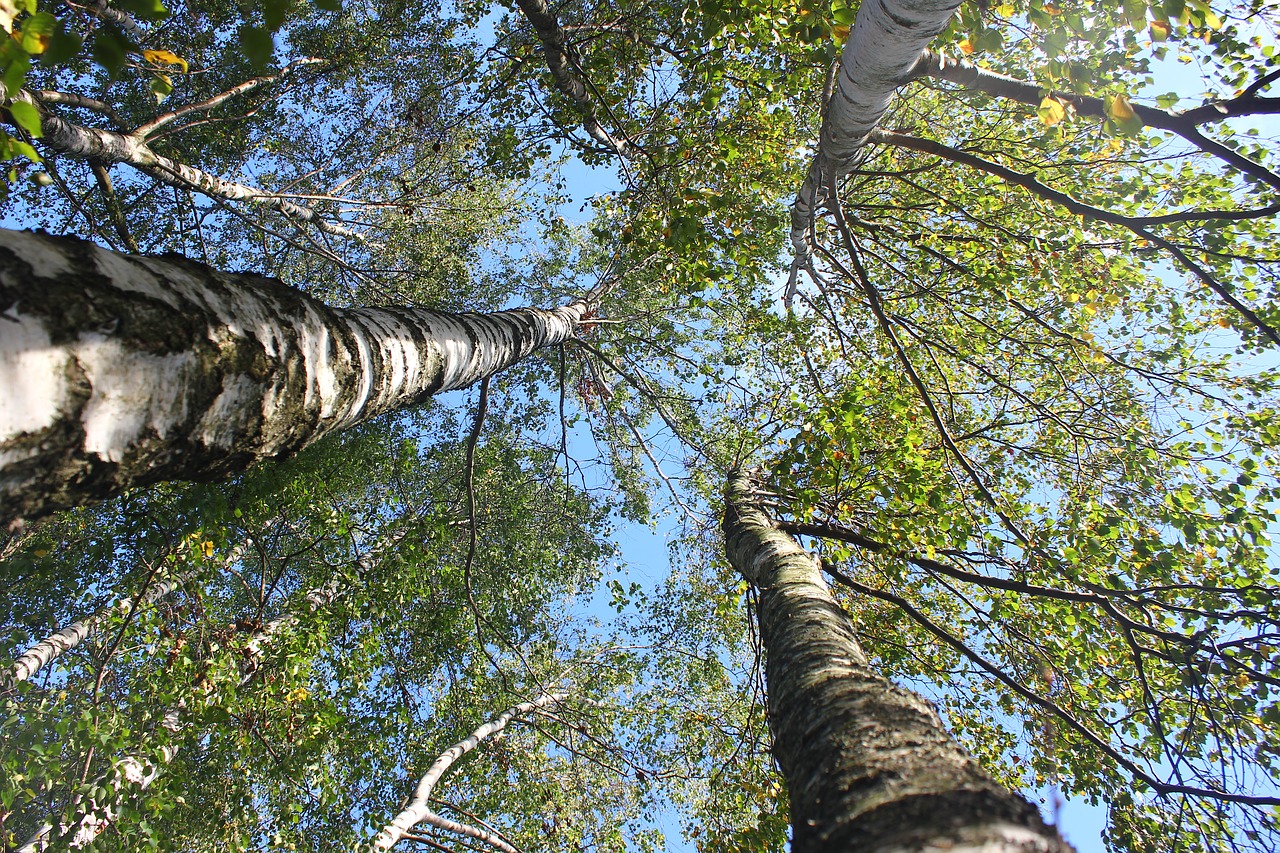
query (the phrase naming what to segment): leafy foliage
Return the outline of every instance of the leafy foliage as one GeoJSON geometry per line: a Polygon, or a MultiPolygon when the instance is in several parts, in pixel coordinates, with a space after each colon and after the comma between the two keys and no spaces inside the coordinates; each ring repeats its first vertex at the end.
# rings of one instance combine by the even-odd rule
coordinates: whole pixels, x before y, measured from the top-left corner
{"type": "Polygon", "coordinates": [[[452,817],[492,822],[525,849],[660,849],[662,816],[677,809],[687,838],[704,851],[782,849],[787,805],[768,756],[748,591],[721,561],[712,522],[725,469],[746,462],[764,468],[778,520],[820,554],[866,646],[887,674],[916,684],[941,706],[954,732],[1009,786],[1062,792],[1110,808],[1109,845],[1126,852],[1274,848],[1279,712],[1276,696],[1277,331],[1280,327],[1274,84],[1276,5],[1269,1],[965,2],[808,228],[816,263],[793,266],[787,210],[811,163],[857,4],[770,0],[575,4],[549,11],[557,43],[531,3],[191,3],[150,5],[0,6],[13,35],[3,47],[11,219],[139,251],[189,253],[217,266],[266,272],[337,302],[484,309],[552,301],[609,280],[602,308],[573,346],[510,371],[469,475],[459,413],[435,408],[380,424],[228,485],[158,490],[63,516],[6,544],[3,647],[18,652],[56,627],[108,608],[100,631],[37,679],[5,690],[0,829],[19,844],[45,820],[64,833],[91,802],[106,819],[98,846],[330,848],[367,841],[438,755],[486,719],[554,684],[570,692],[563,710],[517,723],[448,777],[452,817]],[[51,120],[142,139],[154,154],[249,189],[247,195],[55,147],[51,120]],[[670,577],[650,584],[617,564],[609,524],[664,518],[676,553],[670,577]],[[154,608],[109,609],[162,578],[192,576],[154,608]],[[127,779],[130,755],[161,771],[143,787],[127,779]],[[254,652],[248,644],[286,613],[292,619],[254,652]],[[474,521],[465,510],[467,481],[479,497],[474,521]]]}

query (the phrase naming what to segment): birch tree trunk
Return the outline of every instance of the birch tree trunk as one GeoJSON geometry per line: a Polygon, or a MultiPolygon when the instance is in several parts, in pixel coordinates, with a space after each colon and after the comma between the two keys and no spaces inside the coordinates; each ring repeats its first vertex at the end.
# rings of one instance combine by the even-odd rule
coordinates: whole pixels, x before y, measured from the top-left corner
{"type": "Polygon", "coordinates": [[[824,118],[818,150],[791,212],[791,239],[800,265],[807,266],[811,253],[809,230],[827,182],[846,174],[887,110],[897,89],[912,78],[913,69],[928,44],[944,29],[960,4],[960,0],[867,0],[859,6],[855,21],[843,49],[836,84],[824,118]]]}
{"type": "Polygon", "coordinates": [[[442,829],[475,838],[505,853],[516,853],[516,849],[492,833],[452,821],[435,814],[430,805],[432,793],[444,774],[461,758],[488,738],[500,732],[516,717],[535,712],[549,704],[561,702],[568,698],[566,693],[544,693],[535,699],[509,708],[496,718],[481,725],[466,738],[452,746],[441,754],[419,781],[412,796],[397,815],[378,834],[371,843],[371,851],[381,851],[390,849],[418,825],[425,822],[442,829]]]}
{"type": "MultiPolygon", "coordinates": [[[[128,597],[122,598],[111,607],[102,609],[90,616],[77,620],[39,641],[17,657],[6,672],[0,672],[0,688],[28,680],[55,660],[78,646],[95,633],[114,610],[127,615],[137,608],[146,607],[185,585],[206,570],[204,566],[197,566],[149,588],[135,601],[128,597]]],[[[222,562],[224,568],[235,565],[253,540],[245,540],[233,548],[222,562]]]]}
{"type": "Polygon", "coordinates": [[[759,592],[758,621],[765,652],[769,723],[774,739],[774,753],[787,782],[792,804],[793,851],[857,851],[861,853],[915,853],[946,850],[955,853],[1065,853],[1072,849],[1040,817],[1036,807],[997,784],[948,734],[930,702],[893,684],[871,669],[842,608],[832,597],[816,563],[788,534],[776,529],[758,505],[749,475],[734,471],[728,482],[723,527],[729,561],[759,592]]]}
{"type": "Polygon", "coordinates": [[[571,339],[595,302],[592,295],[552,310],[521,309],[485,315],[443,313],[411,308],[333,309],[277,281],[255,276],[226,274],[179,257],[127,257],[78,240],[0,230],[0,525],[111,497],[130,487],[171,479],[209,480],[227,476],[263,459],[291,454],[324,436],[386,412],[420,403],[438,392],[465,387],[516,362],[535,350],[571,339]]]}

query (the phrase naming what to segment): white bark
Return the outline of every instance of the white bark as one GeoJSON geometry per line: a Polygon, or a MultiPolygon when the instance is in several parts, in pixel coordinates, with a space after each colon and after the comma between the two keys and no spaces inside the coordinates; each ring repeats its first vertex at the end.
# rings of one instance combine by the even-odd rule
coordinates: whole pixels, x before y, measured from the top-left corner
{"type": "Polygon", "coordinates": [[[477,831],[488,837],[482,839],[506,853],[516,853],[514,848],[489,833],[479,830],[467,832],[468,827],[434,815],[429,804],[434,787],[455,762],[486,739],[503,730],[513,718],[536,711],[550,704],[562,701],[567,697],[562,693],[546,693],[531,701],[512,707],[496,718],[479,727],[466,738],[443,752],[420,780],[409,803],[372,841],[372,850],[388,850],[420,823],[425,822],[478,838],[477,831]]]}
{"type": "MultiPolygon", "coordinates": [[[[837,83],[822,126],[819,148],[791,211],[791,239],[800,268],[809,266],[812,251],[810,225],[829,182],[851,171],[870,133],[875,130],[898,88],[911,79],[913,67],[929,43],[944,29],[962,0],[863,0],[842,53],[837,83]]],[[[788,285],[787,301],[793,295],[794,284],[788,285]]]]}
{"type": "MultiPolygon", "coordinates": [[[[27,680],[43,668],[90,637],[114,610],[126,615],[136,607],[131,598],[125,597],[110,608],[105,608],[86,618],[74,622],[32,646],[16,659],[5,676],[10,685],[27,680]]],[[[151,587],[138,600],[136,606],[140,608],[159,600],[184,585],[202,572],[204,567],[198,566],[151,587]]],[[[239,560],[250,540],[246,540],[235,547],[223,561],[223,567],[229,567],[239,560]]]]}
{"type": "MultiPolygon", "coordinates": [[[[127,756],[114,763],[111,769],[94,780],[95,787],[110,779],[116,793],[111,803],[98,803],[90,801],[72,824],[65,824],[58,828],[57,838],[53,837],[54,825],[45,823],[14,853],[39,853],[49,849],[56,839],[65,841],[68,849],[78,849],[88,846],[117,818],[126,789],[133,788],[140,792],[149,787],[159,776],[163,767],[172,761],[176,751],[172,745],[161,746],[158,762],[142,756],[127,756]]],[[[170,732],[177,732],[181,726],[179,709],[168,709],[160,725],[170,732]]],[[[85,802],[81,798],[76,804],[85,802]]]]}
{"type": "Polygon", "coordinates": [[[139,44],[144,44],[148,35],[132,16],[125,12],[114,8],[105,0],[88,0],[83,7],[91,14],[103,20],[114,24],[131,37],[139,44]]]}
{"type": "MultiPolygon", "coordinates": [[[[313,209],[263,189],[230,181],[159,154],[149,146],[146,136],[157,129],[154,123],[147,124],[130,134],[81,126],[48,112],[33,94],[23,89],[16,97],[38,108],[41,114],[41,144],[64,155],[97,161],[104,164],[123,163],[168,185],[225,200],[258,204],[331,234],[363,241],[364,235],[345,226],[327,219],[313,209]]],[[[170,122],[177,114],[160,117],[170,122]]],[[[252,80],[243,85],[250,88],[257,84],[252,80]]]]}
{"type": "Polygon", "coordinates": [[[327,435],[378,415],[419,403],[439,392],[465,387],[516,362],[536,350],[570,340],[593,307],[594,295],[552,310],[521,309],[485,315],[443,313],[411,308],[332,309],[271,279],[225,274],[184,259],[123,256],[80,241],[0,230],[0,524],[102,499],[134,486],[170,479],[213,479],[242,470],[258,460],[290,454],[327,435]]]}

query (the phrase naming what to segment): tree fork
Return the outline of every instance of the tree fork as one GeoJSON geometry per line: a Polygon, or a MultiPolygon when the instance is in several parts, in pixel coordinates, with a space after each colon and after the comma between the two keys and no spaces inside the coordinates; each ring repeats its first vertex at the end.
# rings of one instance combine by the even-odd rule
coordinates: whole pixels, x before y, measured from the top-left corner
{"type": "Polygon", "coordinates": [[[178,256],[130,258],[79,240],[0,230],[0,526],[108,498],[132,487],[171,479],[212,480],[238,473],[259,460],[290,455],[324,436],[387,412],[419,403],[439,392],[465,387],[516,362],[536,350],[570,340],[596,301],[594,293],[555,310],[520,309],[484,315],[443,313],[408,307],[334,309],[271,278],[224,273],[178,256]]]}
{"type": "Polygon", "coordinates": [[[757,616],[767,659],[766,677],[773,750],[788,785],[792,807],[792,851],[857,851],[861,853],[905,853],[946,848],[951,853],[1069,853],[1072,849],[1026,800],[999,785],[949,736],[931,703],[872,671],[845,614],[825,584],[816,562],[787,534],[776,528],[758,504],[750,474],[735,470],[728,479],[723,527],[729,561],[760,592],[757,616]]]}

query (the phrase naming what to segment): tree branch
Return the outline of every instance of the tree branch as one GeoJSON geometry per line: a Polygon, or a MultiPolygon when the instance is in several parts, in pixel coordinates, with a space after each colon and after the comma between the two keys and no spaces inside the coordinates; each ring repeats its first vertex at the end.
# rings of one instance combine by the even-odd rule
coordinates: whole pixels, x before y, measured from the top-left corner
{"type": "Polygon", "coordinates": [[[145,141],[157,131],[178,119],[195,112],[208,112],[225,102],[262,86],[282,80],[301,68],[324,63],[328,60],[314,57],[305,57],[293,61],[274,74],[255,77],[198,103],[187,105],[159,116],[135,128],[130,135],[145,141]]]}
{"type": "Polygon", "coordinates": [[[595,105],[585,83],[577,77],[581,70],[572,47],[568,44],[563,31],[556,18],[544,0],[516,0],[517,5],[542,44],[546,65],[558,90],[568,97],[578,108],[583,118],[583,128],[593,140],[624,159],[633,159],[643,151],[626,137],[618,138],[603,127],[597,118],[595,105]]]}
{"type": "Polygon", "coordinates": [[[515,848],[493,834],[440,817],[430,810],[430,800],[434,787],[457,760],[477,747],[481,742],[504,729],[513,718],[536,711],[550,704],[561,702],[568,696],[564,693],[545,693],[535,699],[509,708],[496,718],[484,724],[440,755],[420,780],[408,804],[381,831],[371,844],[371,850],[387,850],[393,846],[419,823],[426,821],[435,826],[482,840],[507,853],[520,853],[515,848]]]}
{"type": "Polygon", "coordinates": [[[1225,285],[1172,242],[1149,231],[1147,226],[1176,222],[1189,221],[1193,218],[1220,219],[1251,219],[1280,211],[1280,201],[1262,209],[1232,213],[1215,211],[1194,218],[1188,213],[1146,217],[1130,217],[1088,205],[1042,183],[1033,176],[1022,173],[936,141],[895,132],[875,131],[868,137],[871,141],[930,154],[986,172],[1027,190],[1034,195],[1060,205],[1075,214],[1126,228],[1136,235],[1164,249],[1206,286],[1274,343],[1280,346],[1280,333],[1259,316],[1253,309],[1239,300],[1225,285]]]}
{"type": "MultiPolygon", "coordinates": [[[[1229,101],[1205,105],[1181,113],[1137,104],[1131,106],[1144,125],[1173,132],[1203,151],[1217,157],[1240,171],[1276,189],[1280,189],[1280,175],[1203,135],[1197,127],[1202,124],[1242,115],[1274,113],[1280,111],[1280,99],[1256,97],[1256,92],[1246,92],[1229,101]]],[[[1039,105],[1045,96],[1044,89],[1036,84],[983,69],[963,59],[955,59],[939,53],[925,52],[910,73],[911,78],[930,77],[944,80],[997,97],[1013,100],[1033,106],[1039,105]]],[[[1107,104],[1102,98],[1055,91],[1050,96],[1073,107],[1079,115],[1108,119],[1107,104]]],[[[1271,81],[1265,77],[1256,84],[1265,85],[1271,81]]]]}

